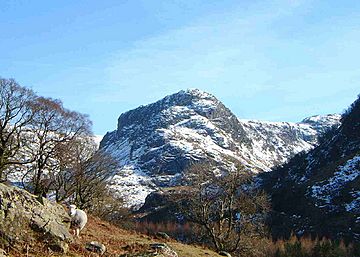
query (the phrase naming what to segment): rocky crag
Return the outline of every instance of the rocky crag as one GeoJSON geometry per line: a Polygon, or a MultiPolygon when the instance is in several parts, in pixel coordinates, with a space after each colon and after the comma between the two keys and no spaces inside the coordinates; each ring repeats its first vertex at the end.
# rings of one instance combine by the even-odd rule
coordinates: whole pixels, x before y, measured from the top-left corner
{"type": "Polygon", "coordinates": [[[26,247],[31,252],[32,246],[38,244],[39,241],[50,249],[55,252],[66,253],[68,250],[68,243],[72,242],[72,237],[69,232],[70,218],[64,208],[60,205],[51,202],[44,198],[35,196],[24,190],[12,186],[8,186],[0,183],[0,247],[6,251],[10,249],[14,252],[17,249],[22,252],[26,247]]]}

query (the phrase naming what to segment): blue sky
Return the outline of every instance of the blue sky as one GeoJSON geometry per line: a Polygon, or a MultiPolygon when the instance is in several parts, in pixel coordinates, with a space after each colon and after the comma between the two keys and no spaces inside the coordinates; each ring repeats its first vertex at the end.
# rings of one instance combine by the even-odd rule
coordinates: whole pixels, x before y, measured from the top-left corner
{"type": "Polygon", "coordinates": [[[188,88],[198,88],[213,94],[241,118],[277,121],[298,121],[310,115],[341,112],[360,94],[360,1],[337,1],[281,0],[268,1],[156,0],[70,1],[2,0],[0,7],[0,77],[14,78],[22,85],[32,88],[41,95],[61,99],[68,108],[89,114],[94,124],[94,133],[103,134],[116,128],[117,118],[122,112],[160,99],[166,95],[188,88]]]}

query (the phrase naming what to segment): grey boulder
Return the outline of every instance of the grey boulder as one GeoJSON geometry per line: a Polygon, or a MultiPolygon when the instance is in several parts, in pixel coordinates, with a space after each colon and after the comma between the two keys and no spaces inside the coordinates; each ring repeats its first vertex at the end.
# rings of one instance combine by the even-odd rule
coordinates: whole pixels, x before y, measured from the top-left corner
{"type": "Polygon", "coordinates": [[[69,231],[69,223],[70,219],[67,213],[63,207],[44,198],[33,195],[24,190],[12,186],[8,186],[0,183],[0,232],[3,238],[0,247],[10,247],[21,248],[22,243],[34,242],[40,240],[52,250],[57,252],[66,253],[68,250],[68,243],[72,242],[72,237],[69,231]]]}

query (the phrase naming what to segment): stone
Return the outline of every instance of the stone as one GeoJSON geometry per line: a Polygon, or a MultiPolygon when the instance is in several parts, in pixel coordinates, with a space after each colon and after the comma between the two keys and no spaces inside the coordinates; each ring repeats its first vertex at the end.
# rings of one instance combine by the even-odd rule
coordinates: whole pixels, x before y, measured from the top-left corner
{"type": "Polygon", "coordinates": [[[86,244],[85,248],[89,251],[93,252],[98,253],[101,255],[105,253],[106,252],[106,248],[105,245],[102,244],[96,241],[92,241],[87,243],[86,244]]]}
{"type": "Polygon", "coordinates": [[[53,251],[55,252],[64,253],[64,254],[68,252],[69,248],[68,244],[62,241],[58,240],[56,241],[55,241],[51,244],[49,244],[49,248],[53,251]]]}
{"type": "Polygon", "coordinates": [[[122,254],[118,257],[156,257],[154,256],[159,257],[163,257],[163,255],[160,255],[156,253],[139,253],[135,254],[122,254]]]}
{"type": "Polygon", "coordinates": [[[157,239],[161,239],[170,240],[170,236],[164,232],[157,232],[155,235],[155,236],[157,239]]]}
{"type": "Polygon", "coordinates": [[[220,250],[219,255],[223,256],[232,257],[231,254],[225,251],[221,251],[220,250]]]}
{"type": "Polygon", "coordinates": [[[161,254],[163,254],[158,256],[170,257],[178,257],[177,253],[166,244],[164,243],[152,243],[154,244],[150,244],[150,247],[156,251],[156,253],[161,254]]]}
{"type": "Polygon", "coordinates": [[[16,187],[5,185],[0,183],[0,231],[2,235],[2,245],[8,246],[10,245],[15,248],[21,248],[23,242],[27,242],[31,241],[40,240],[51,249],[56,252],[65,253],[68,251],[68,243],[72,242],[72,237],[69,231],[69,217],[65,209],[60,205],[43,198],[39,202],[39,197],[35,196],[24,190],[16,187]]]}
{"type": "Polygon", "coordinates": [[[149,245],[149,248],[140,252],[134,253],[126,253],[119,256],[120,257],[151,257],[155,256],[160,257],[178,257],[177,253],[166,244],[164,243],[154,243],[149,245]]]}
{"type": "Polygon", "coordinates": [[[4,250],[0,248],[0,257],[7,257],[8,256],[5,250],[4,250]]]}

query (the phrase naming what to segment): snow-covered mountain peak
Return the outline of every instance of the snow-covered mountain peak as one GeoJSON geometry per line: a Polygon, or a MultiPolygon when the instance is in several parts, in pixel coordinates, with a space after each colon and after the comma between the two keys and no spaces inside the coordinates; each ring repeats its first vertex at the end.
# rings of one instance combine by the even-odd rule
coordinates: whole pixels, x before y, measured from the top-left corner
{"type": "Polygon", "coordinates": [[[338,124],[340,119],[341,119],[341,115],[339,114],[329,114],[327,115],[316,115],[308,117],[302,120],[301,123],[305,123],[313,125],[318,124],[326,124],[331,125],[338,124]]]}
{"type": "Polygon", "coordinates": [[[208,99],[215,99],[213,100],[217,101],[216,97],[213,95],[209,93],[196,88],[189,88],[189,89],[182,91],[179,92],[186,92],[184,93],[189,94],[195,96],[199,98],[208,99]]]}
{"type": "Polygon", "coordinates": [[[220,103],[220,101],[213,95],[204,91],[194,88],[190,89],[182,90],[176,93],[169,95],[158,101],[152,104],[158,104],[160,103],[165,106],[168,105],[181,105],[179,106],[191,105],[195,102],[202,101],[207,101],[213,105],[220,103]]]}
{"type": "Polygon", "coordinates": [[[154,125],[156,128],[157,124],[161,127],[170,122],[171,123],[176,122],[173,120],[187,118],[196,114],[201,116],[210,117],[218,107],[223,107],[223,105],[211,94],[195,89],[190,89],[188,90],[183,90],[175,94],[169,95],[158,101],[144,106],[141,106],[137,108],[121,114],[118,120],[118,126],[117,130],[120,131],[124,128],[133,127],[136,125],[154,125]]]}
{"type": "Polygon", "coordinates": [[[154,103],[131,110],[120,115],[118,122],[117,130],[107,133],[100,144],[101,148],[111,153],[121,164],[122,168],[112,182],[117,187],[123,191],[132,192],[144,196],[148,193],[160,187],[176,184],[186,168],[193,163],[204,160],[210,160],[225,166],[229,157],[237,159],[254,172],[268,171],[272,166],[282,163],[298,152],[310,149],[316,145],[317,130],[308,124],[304,125],[285,123],[243,122],[211,94],[195,89],[189,89],[168,96],[154,103]],[[139,194],[139,188],[143,188],[143,194],[139,194]],[[137,179],[128,180],[132,177],[137,179]]]}

